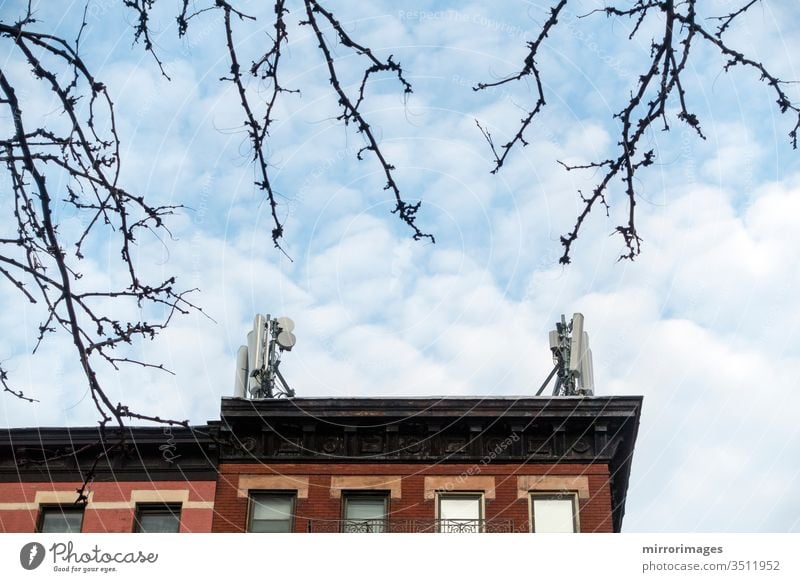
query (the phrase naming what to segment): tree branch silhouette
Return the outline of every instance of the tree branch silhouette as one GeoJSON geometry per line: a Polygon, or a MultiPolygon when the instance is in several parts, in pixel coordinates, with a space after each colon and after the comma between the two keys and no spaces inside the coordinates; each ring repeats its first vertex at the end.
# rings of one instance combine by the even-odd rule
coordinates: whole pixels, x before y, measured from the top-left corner
{"type": "MultiPolygon", "coordinates": [[[[797,149],[797,134],[800,127],[800,107],[789,98],[784,89],[786,82],[771,74],[763,64],[738,51],[728,44],[725,35],[731,25],[761,0],[749,0],[726,15],[709,17],[721,23],[714,32],[706,28],[697,14],[697,0],[637,0],[631,4],[610,1],[606,7],[594,10],[581,18],[601,13],[610,18],[634,20],[628,39],[633,40],[645,22],[654,23],[661,35],[650,39],[649,57],[623,108],[613,115],[618,127],[617,151],[611,158],[582,165],[571,165],[558,161],[567,171],[584,170],[601,171],[602,176],[588,195],[578,192],[583,205],[571,230],[559,239],[564,250],[558,262],[565,264],[571,263],[573,246],[587,218],[598,205],[609,214],[607,195],[612,184],[619,180],[624,188],[627,210],[627,221],[615,227],[615,233],[622,237],[625,249],[619,258],[633,260],[640,254],[642,241],[636,222],[636,176],[640,170],[653,164],[657,155],[654,149],[643,146],[643,139],[658,123],[661,130],[669,130],[668,105],[676,100],[678,106],[677,119],[691,128],[701,139],[705,139],[698,116],[689,110],[682,77],[689,59],[701,41],[715,48],[727,61],[723,68],[726,72],[736,66],[749,68],[758,73],[760,80],[773,89],[780,112],[794,114],[795,123],[789,134],[792,147],[797,149]]],[[[494,156],[493,174],[501,169],[513,149],[527,145],[526,134],[546,103],[540,70],[537,64],[546,40],[556,28],[570,0],[558,0],[550,10],[537,38],[527,44],[528,53],[519,72],[490,83],[480,83],[472,88],[476,91],[520,81],[532,76],[536,87],[534,104],[521,120],[516,132],[509,141],[498,147],[488,130],[476,121],[494,156]]]]}
{"type": "MultiPolygon", "coordinates": [[[[13,216],[0,234],[0,274],[24,300],[42,311],[34,353],[50,334],[62,333],[69,337],[99,417],[101,432],[112,426],[117,434],[129,419],[189,427],[188,422],[140,412],[109,398],[98,377],[98,366],[130,364],[164,370],[163,366],[127,356],[122,349],[137,340],[152,339],[166,328],[176,315],[199,311],[172,277],[154,283],[147,280],[131,254],[143,233],[170,234],[165,221],[179,207],[149,204],[141,194],[127,191],[120,183],[120,141],[114,105],[105,84],[96,76],[81,56],[81,37],[87,26],[88,2],[74,40],[41,29],[29,4],[16,23],[0,16],[0,39],[20,66],[0,69],[0,107],[6,114],[0,137],[0,157],[11,183],[13,216]],[[124,281],[106,289],[82,274],[86,250],[113,243],[124,281]],[[45,116],[26,111],[28,86],[55,99],[59,115],[45,116]],[[79,219],[80,228],[71,230],[58,222],[67,211],[79,219]],[[144,313],[141,320],[116,315],[132,309],[144,313]]],[[[226,70],[220,80],[235,87],[256,176],[255,185],[270,205],[272,243],[282,251],[285,218],[270,151],[279,100],[302,90],[282,84],[290,28],[289,9],[297,10],[317,46],[339,109],[337,120],[364,140],[355,158],[375,161],[382,171],[383,189],[391,194],[395,212],[416,239],[436,242],[433,235],[422,231],[416,222],[421,203],[405,201],[392,164],[365,109],[371,81],[384,74],[396,81],[405,98],[413,91],[399,62],[359,42],[321,0],[273,0],[273,18],[264,26],[232,0],[180,1],[174,9],[178,37],[185,37],[198,19],[219,17],[216,40],[225,50],[226,70]],[[248,55],[245,26],[259,26],[266,31],[266,42],[248,55]],[[359,63],[356,83],[343,83],[350,71],[335,53],[341,47],[359,63]]],[[[590,193],[579,192],[583,204],[570,231],[561,237],[561,263],[568,263],[586,220],[598,206],[610,213],[608,194],[613,183],[623,187],[627,218],[614,229],[625,245],[620,259],[633,259],[640,254],[642,241],[636,220],[636,175],[655,162],[657,152],[645,145],[647,136],[657,127],[667,131],[672,116],[705,140],[700,121],[692,111],[683,78],[690,57],[701,43],[725,58],[724,71],[737,67],[753,71],[773,92],[780,112],[796,117],[788,136],[795,149],[800,128],[800,107],[789,98],[785,81],[771,73],[764,64],[731,46],[726,35],[761,0],[743,0],[727,14],[699,18],[697,0],[638,0],[624,3],[610,0],[608,5],[580,18],[598,15],[632,22],[629,41],[655,27],[659,32],[649,40],[650,52],[623,105],[614,116],[618,131],[615,149],[610,158],[576,166],[560,162],[567,171],[599,171],[601,176],[590,193]]],[[[506,165],[512,152],[529,144],[527,136],[546,106],[545,82],[538,62],[572,0],[554,0],[540,31],[527,45],[528,53],[518,71],[498,81],[476,84],[474,91],[533,80],[533,102],[506,143],[497,144],[488,129],[477,123],[493,154],[493,174],[506,165]]],[[[158,54],[153,27],[156,0],[124,0],[121,6],[132,18],[133,43],[141,46],[168,80],[168,67],[158,54]]],[[[30,402],[37,400],[17,388],[0,362],[0,385],[11,395],[30,402]]],[[[122,437],[114,443],[102,442],[95,466],[113,449],[124,445],[122,437]]],[[[91,478],[90,474],[81,490],[82,496],[91,478]]]]}
{"type": "MultiPolygon", "coordinates": [[[[22,80],[18,69],[0,71],[0,105],[5,107],[11,122],[7,135],[0,137],[0,158],[10,178],[14,197],[13,232],[0,233],[0,274],[30,303],[43,309],[34,354],[48,335],[62,331],[70,338],[99,418],[102,437],[94,467],[112,451],[124,445],[124,431],[114,431],[120,437],[112,442],[106,440],[106,427],[113,425],[121,429],[129,419],[189,427],[188,422],[135,411],[126,404],[112,402],[98,378],[97,363],[101,360],[116,369],[122,364],[132,364],[167,371],[163,366],[119,354],[120,348],[139,339],[152,339],[169,325],[174,315],[201,310],[186,298],[191,291],[179,291],[174,276],[155,284],[146,282],[130,254],[141,231],[170,234],[164,220],[179,207],[150,205],[143,196],[126,190],[119,182],[122,161],[114,105],[105,84],[96,77],[81,56],[80,41],[87,24],[88,1],[85,5],[81,24],[73,41],[41,29],[28,2],[21,19],[12,23],[0,18],[0,40],[13,47],[12,57],[25,65],[31,77],[22,80]],[[126,282],[114,290],[95,288],[95,282],[83,278],[81,266],[86,248],[107,240],[116,243],[126,282]],[[55,97],[61,114],[55,119],[26,114],[17,88],[32,78],[38,91],[55,97]],[[160,320],[125,321],[114,315],[132,306],[143,312],[161,311],[160,320]],[[64,206],[70,209],[82,225],[77,233],[59,227],[64,206]]],[[[271,235],[274,245],[283,252],[284,225],[280,210],[280,196],[272,182],[268,144],[280,95],[300,92],[280,84],[281,54],[288,41],[286,0],[274,0],[274,19],[266,50],[243,67],[236,25],[256,21],[233,2],[212,0],[198,7],[186,0],[177,7],[177,36],[184,37],[195,20],[205,15],[220,14],[230,73],[220,79],[236,86],[257,179],[255,184],[269,202],[273,226],[271,235]],[[266,96],[250,88],[254,81],[269,86],[266,96]]],[[[382,151],[378,138],[361,110],[372,75],[382,72],[395,74],[406,96],[411,90],[400,65],[390,56],[384,60],[346,33],[339,20],[316,0],[297,0],[308,18],[299,24],[311,26],[330,74],[331,86],[343,111],[338,120],[353,125],[366,141],[357,158],[371,152],[382,169],[400,219],[412,229],[414,239],[435,238],[421,231],[414,222],[421,203],[407,203],[401,196],[392,165],[382,151]],[[350,97],[338,78],[336,61],[325,34],[332,30],[339,44],[367,60],[356,94],[350,97]]],[[[143,46],[165,79],[170,80],[167,67],[158,53],[153,30],[155,0],[124,0],[121,6],[132,14],[133,43],[143,46]]],[[[0,366],[2,390],[28,402],[37,401],[12,385],[6,369],[0,366]]],[[[83,498],[94,473],[92,469],[78,493],[83,498]]]]}
{"type": "MultiPolygon", "coordinates": [[[[0,159],[10,176],[14,201],[14,235],[0,238],[0,263],[4,277],[12,282],[28,302],[44,308],[44,321],[39,325],[35,352],[46,335],[61,330],[70,337],[98,415],[101,435],[109,424],[123,427],[125,419],[154,420],[188,427],[188,421],[164,420],[137,412],[111,400],[98,379],[97,360],[104,361],[115,368],[124,363],[164,369],[159,365],[139,361],[117,353],[118,348],[139,338],[151,339],[168,325],[175,314],[199,310],[185,297],[189,291],[176,290],[174,277],[155,284],[144,281],[130,253],[141,231],[165,231],[164,218],[174,212],[175,206],[151,206],[140,196],[130,193],[118,185],[120,166],[120,141],[116,126],[114,107],[104,84],[91,73],[79,54],[80,31],[74,45],[57,36],[33,30],[35,22],[29,7],[26,15],[16,24],[0,23],[0,36],[10,41],[29,67],[33,78],[55,97],[64,116],[42,126],[43,120],[34,118],[34,130],[30,128],[14,83],[5,70],[0,71],[0,105],[5,106],[10,122],[9,134],[0,138],[0,159]],[[111,241],[116,246],[126,281],[117,289],[96,288],[97,282],[84,280],[80,268],[85,245],[111,241]],[[127,321],[116,316],[126,305],[141,311],[163,311],[161,319],[127,321]],[[82,227],[72,234],[59,226],[58,217],[65,207],[81,218],[82,227]]],[[[4,390],[26,400],[33,400],[7,385],[7,370],[0,369],[4,390]]],[[[122,443],[104,443],[97,462],[122,443]]],[[[90,475],[78,494],[82,497],[90,475]]]]}

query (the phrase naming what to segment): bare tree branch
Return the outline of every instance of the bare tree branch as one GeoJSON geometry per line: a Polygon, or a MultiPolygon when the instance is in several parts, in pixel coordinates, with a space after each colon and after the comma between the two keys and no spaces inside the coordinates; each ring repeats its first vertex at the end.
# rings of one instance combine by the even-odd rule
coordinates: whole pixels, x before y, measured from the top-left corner
{"type": "MultiPolygon", "coordinates": [[[[161,73],[167,80],[171,80],[165,71],[162,63],[155,51],[151,37],[151,33],[149,25],[150,16],[150,12],[155,4],[155,0],[123,0],[124,6],[131,9],[135,12],[137,21],[134,27],[134,43],[142,41],[146,51],[149,52],[157,64],[161,73]]],[[[184,0],[183,11],[180,15],[185,16],[185,12],[188,4],[188,0],[184,0]]]]}
{"type": "Polygon", "coordinates": [[[558,4],[550,10],[550,16],[544,24],[540,33],[534,41],[528,43],[529,53],[525,59],[523,68],[517,73],[506,77],[496,82],[480,83],[473,88],[474,92],[518,81],[531,74],[534,78],[537,92],[537,99],[532,109],[520,121],[520,127],[510,141],[500,147],[500,152],[496,149],[489,132],[482,127],[476,122],[491,148],[496,163],[492,170],[493,174],[497,173],[503,165],[509,152],[519,142],[523,147],[529,144],[524,138],[525,132],[535,117],[546,104],[539,70],[536,64],[536,57],[542,44],[552,29],[557,25],[559,16],[569,0],[559,0],[558,4]]]}
{"type": "MultiPolygon", "coordinates": [[[[656,156],[655,150],[641,148],[642,138],[654,129],[653,124],[659,122],[661,130],[669,130],[668,107],[674,98],[678,104],[677,119],[687,124],[701,139],[705,139],[698,117],[688,109],[686,90],[681,78],[697,40],[704,40],[728,60],[724,66],[726,72],[736,66],[754,69],[762,81],[774,89],[780,112],[794,114],[795,123],[789,134],[792,147],[796,149],[800,119],[800,110],[783,89],[786,82],[771,74],[763,64],[748,57],[727,44],[724,35],[733,22],[761,0],[750,0],[728,14],[710,18],[722,22],[715,32],[710,32],[699,23],[696,11],[697,0],[636,0],[630,4],[610,2],[606,7],[594,10],[580,18],[600,13],[612,18],[627,18],[634,21],[628,39],[633,39],[647,19],[659,24],[662,37],[651,39],[649,59],[625,105],[614,117],[620,123],[616,155],[610,159],[579,165],[569,165],[559,161],[568,171],[581,170],[602,171],[602,176],[589,195],[578,192],[583,205],[571,230],[560,238],[564,250],[559,262],[566,264],[571,261],[573,243],[577,240],[584,222],[598,204],[609,214],[607,195],[612,184],[619,180],[624,188],[627,210],[627,221],[614,229],[622,237],[625,249],[619,258],[632,260],[640,254],[642,241],[636,223],[636,177],[639,170],[653,164],[656,156]]],[[[541,113],[545,100],[540,71],[536,63],[545,41],[553,31],[570,0],[557,0],[536,39],[528,44],[529,51],[521,71],[495,82],[481,83],[473,88],[477,91],[521,80],[532,75],[536,85],[535,102],[520,124],[513,138],[498,148],[488,130],[475,121],[488,143],[494,159],[493,173],[499,172],[513,147],[527,145],[525,135],[535,117],[541,113]]]]}
{"type": "MultiPolygon", "coordinates": [[[[123,362],[167,371],[163,366],[117,353],[120,347],[137,339],[152,339],[170,323],[174,315],[199,310],[186,298],[189,292],[176,289],[174,276],[154,285],[143,280],[131,256],[141,230],[169,233],[163,220],[178,208],[174,206],[152,206],[140,195],[130,193],[119,185],[121,158],[114,106],[104,83],[97,79],[80,55],[80,42],[87,25],[88,2],[73,42],[40,29],[29,4],[21,18],[13,24],[0,18],[0,39],[11,47],[14,57],[26,64],[40,91],[54,95],[62,114],[56,121],[27,117],[17,90],[21,80],[0,69],[0,106],[5,107],[13,124],[9,135],[0,137],[0,159],[10,176],[13,192],[15,232],[0,233],[0,274],[30,303],[44,310],[33,353],[50,334],[65,332],[71,339],[98,415],[102,439],[95,466],[114,449],[124,446],[124,437],[113,443],[105,440],[106,425],[123,426],[128,419],[188,426],[187,421],[177,421],[139,412],[110,400],[97,377],[97,358],[116,369],[123,362]],[[88,243],[106,240],[116,241],[127,284],[112,290],[92,288],[92,281],[83,281],[80,266],[88,243]],[[82,230],[72,238],[60,233],[56,206],[65,204],[81,217],[82,230]],[[145,311],[161,310],[159,321],[124,321],[115,316],[123,302],[145,311]]],[[[186,35],[191,22],[205,14],[221,14],[230,74],[222,78],[236,87],[258,178],[255,185],[264,192],[271,208],[273,244],[282,251],[283,223],[279,213],[279,195],[271,180],[267,143],[280,94],[300,92],[283,86],[279,80],[282,52],[288,41],[286,0],[274,0],[274,19],[267,49],[246,68],[242,67],[235,26],[256,21],[238,8],[233,1],[211,0],[200,6],[181,0],[176,18],[178,37],[186,35]],[[265,99],[248,88],[249,78],[269,85],[265,99]]],[[[390,56],[383,61],[348,35],[336,17],[314,0],[302,0],[308,19],[322,50],[343,113],[338,119],[354,126],[367,142],[358,155],[371,151],[385,172],[386,186],[394,194],[396,214],[412,229],[414,238],[435,240],[416,226],[415,219],[421,203],[409,204],[402,199],[393,171],[361,109],[372,74],[383,72],[395,73],[406,95],[412,91],[399,64],[390,56]],[[357,92],[351,99],[339,82],[335,62],[322,29],[332,29],[341,45],[368,59],[357,92]]],[[[170,79],[156,50],[153,29],[155,0],[123,0],[122,6],[134,14],[133,39],[151,55],[163,77],[170,79]]],[[[36,401],[8,385],[6,369],[0,368],[3,391],[30,402],[36,401]]],[[[83,497],[93,475],[91,471],[78,494],[83,497]]]]}
{"type": "MultiPolygon", "coordinates": [[[[165,370],[163,366],[127,356],[121,349],[136,340],[152,339],[169,325],[175,315],[199,310],[171,276],[157,283],[145,281],[131,256],[141,232],[170,235],[164,221],[179,207],[150,205],[142,195],[125,190],[119,182],[122,161],[114,105],[104,85],[81,58],[80,40],[87,27],[87,9],[73,41],[40,29],[29,4],[18,22],[0,19],[0,38],[16,61],[25,65],[38,91],[56,99],[59,116],[41,119],[26,114],[19,66],[0,70],[0,106],[10,121],[8,135],[0,135],[0,159],[11,181],[13,208],[10,232],[0,232],[0,280],[10,283],[23,300],[43,311],[34,353],[50,334],[63,333],[71,340],[98,415],[102,439],[94,465],[125,443],[123,431],[107,442],[106,427],[122,428],[129,419],[188,427],[188,422],[135,411],[109,398],[98,378],[98,361],[115,368],[125,363],[165,370]],[[109,241],[116,246],[124,282],[108,290],[83,279],[81,268],[85,249],[109,241]],[[69,236],[59,228],[59,205],[80,216],[80,231],[69,236]],[[117,316],[125,306],[161,316],[129,321],[117,316]]],[[[310,28],[326,66],[328,80],[340,107],[337,119],[364,139],[356,159],[376,159],[394,202],[394,211],[418,239],[436,240],[415,224],[421,202],[409,203],[402,197],[396,174],[364,109],[370,82],[378,75],[391,75],[407,97],[413,90],[400,64],[354,39],[336,15],[318,0],[273,0],[274,19],[267,23],[266,42],[253,59],[245,56],[243,28],[262,25],[232,0],[180,1],[175,8],[178,38],[185,36],[196,19],[219,15],[222,26],[217,40],[226,50],[228,72],[220,79],[236,87],[258,187],[270,204],[272,243],[280,250],[284,231],[280,193],[274,185],[269,148],[279,98],[300,91],[282,84],[289,33],[289,8],[294,5],[305,14],[299,24],[310,28]],[[337,45],[359,58],[358,80],[351,85],[341,82],[350,73],[335,56],[337,45]]],[[[698,0],[609,0],[608,5],[581,18],[598,15],[631,21],[630,40],[646,30],[659,30],[650,41],[650,53],[626,100],[614,117],[619,129],[614,152],[605,159],[579,164],[559,163],[568,171],[597,171],[599,178],[591,192],[578,192],[582,205],[572,229],[561,237],[561,263],[570,263],[573,246],[591,212],[598,207],[610,212],[608,196],[613,185],[623,186],[627,217],[614,229],[625,245],[620,259],[634,259],[642,249],[636,219],[637,173],[655,162],[656,154],[645,142],[655,128],[669,130],[671,116],[691,128],[702,139],[706,139],[682,78],[697,44],[703,43],[725,59],[724,72],[736,67],[754,71],[775,95],[779,111],[795,117],[789,141],[797,149],[800,109],[786,91],[786,82],[770,72],[765,65],[728,44],[726,32],[761,0],[742,0],[727,14],[701,19],[697,14],[698,0]],[[718,26],[714,30],[703,25],[709,19],[718,26]]],[[[488,129],[475,120],[493,155],[492,173],[499,172],[514,149],[528,145],[527,134],[547,104],[539,60],[572,0],[554,0],[536,37],[527,44],[527,55],[518,71],[499,80],[475,85],[475,91],[532,80],[533,98],[513,137],[498,145],[488,129]]],[[[134,16],[133,37],[154,60],[163,77],[170,79],[154,43],[155,0],[123,0],[122,7],[134,16]]],[[[0,367],[2,390],[30,403],[36,400],[9,386],[7,369],[0,367]]],[[[83,498],[91,482],[92,470],[78,493],[83,498]]]]}
{"type": "MultiPolygon", "coordinates": [[[[267,149],[270,128],[275,122],[275,108],[280,95],[286,93],[300,93],[300,89],[287,89],[280,81],[282,51],[288,41],[286,17],[289,13],[286,0],[274,0],[274,20],[270,28],[274,31],[269,37],[268,48],[258,57],[253,59],[249,71],[250,76],[268,84],[268,89],[265,97],[254,98],[244,70],[235,28],[236,24],[256,22],[256,18],[237,9],[232,1],[220,0],[190,13],[188,0],[183,0],[181,13],[177,17],[179,36],[186,34],[191,20],[204,13],[216,10],[222,10],[225,41],[229,63],[229,76],[220,78],[235,85],[244,117],[244,126],[252,151],[252,160],[258,177],[254,185],[264,193],[269,204],[272,223],[271,237],[274,245],[288,257],[280,243],[284,233],[284,224],[279,212],[280,198],[271,178],[271,164],[267,149]]],[[[311,26],[327,64],[331,85],[337,95],[343,113],[337,119],[355,127],[367,143],[356,155],[360,161],[366,151],[372,152],[383,170],[386,181],[385,190],[390,190],[394,196],[395,212],[413,231],[414,240],[427,239],[435,243],[433,235],[423,233],[416,225],[416,215],[422,203],[410,204],[403,199],[393,173],[395,167],[387,160],[371,127],[362,114],[360,108],[365,98],[367,85],[372,75],[381,72],[393,72],[397,77],[406,95],[412,92],[411,86],[404,77],[400,64],[395,62],[391,55],[385,60],[379,59],[370,48],[362,45],[351,38],[334,14],[315,0],[301,0],[308,18],[299,24],[311,26]],[[323,32],[328,26],[332,29],[341,45],[368,59],[369,64],[365,69],[356,95],[350,98],[339,81],[333,54],[323,32]]],[[[148,3],[137,3],[141,8],[150,9],[148,3]]],[[[139,23],[148,24],[146,18],[139,23]]]]}
{"type": "Polygon", "coordinates": [[[363,136],[367,143],[356,155],[360,161],[365,151],[371,151],[378,160],[383,170],[386,180],[385,190],[391,190],[395,198],[395,212],[414,232],[414,240],[427,239],[435,243],[434,235],[424,233],[417,227],[415,221],[421,202],[410,204],[402,199],[399,188],[392,173],[395,167],[388,162],[381,149],[370,124],[364,118],[359,108],[363,101],[365,88],[370,76],[379,71],[393,71],[404,88],[404,94],[412,93],[411,85],[404,78],[401,66],[393,60],[391,55],[384,61],[377,59],[369,48],[363,46],[352,40],[335,17],[315,0],[304,0],[308,20],[301,22],[312,27],[326,61],[331,85],[338,95],[342,113],[338,118],[347,125],[354,124],[357,132],[363,136]],[[354,50],[357,54],[366,56],[372,64],[364,72],[355,102],[347,95],[340,83],[331,50],[324,36],[319,21],[320,16],[336,31],[340,44],[354,50]]]}
{"type": "MultiPolygon", "coordinates": [[[[67,122],[29,129],[15,82],[5,70],[0,70],[0,105],[6,106],[11,122],[10,134],[0,137],[0,158],[11,178],[16,233],[0,237],[0,271],[30,302],[44,307],[46,317],[40,326],[34,353],[46,334],[63,331],[70,337],[98,415],[102,435],[110,422],[122,428],[125,419],[133,418],[185,425],[185,421],[173,421],[130,411],[129,407],[113,403],[97,378],[97,357],[115,367],[122,362],[164,369],[160,366],[115,354],[115,349],[138,338],[151,339],[168,325],[174,314],[198,310],[175,285],[174,277],[154,285],[142,280],[130,252],[141,229],[154,232],[165,229],[163,218],[176,210],[173,206],[150,206],[142,196],[134,195],[119,186],[120,150],[113,104],[103,83],[95,78],[78,53],[80,37],[86,23],[85,17],[73,45],[57,36],[35,30],[35,22],[29,8],[24,18],[12,25],[0,21],[0,38],[11,42],[17,54],[24,60],[41,89],[55,96],[67,122]],[[83,281],[79,266],[83,258],[82,247],[88,240],[116,242],[126,283],[119,289],[91,289],[92,281],[83,281]],[[84,218],[82,230],[72,239],[60,232],[55,204],[67,205],[84,218]],[[158,308],[166,313],[160,321],[122,321],[116,316],[124,302],[146,312],[158,308]]],[[[4,390],[30,402],[35,400],[8,386],[6,370],[0,370],[4,390]]],[[[99,462],[115,445],[103,442],[99,462]]],[[[88,475],[80,496],[92,477],[88,475]]],[[[45,121],[36,118],[34,125],[45,121]]]]}

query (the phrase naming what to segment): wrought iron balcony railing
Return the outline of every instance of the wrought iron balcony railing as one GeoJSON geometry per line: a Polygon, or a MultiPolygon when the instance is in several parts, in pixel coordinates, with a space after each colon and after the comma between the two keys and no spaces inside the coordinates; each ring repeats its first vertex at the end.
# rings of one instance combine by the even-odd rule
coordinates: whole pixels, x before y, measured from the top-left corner
{"type": "Polygon", "coordinates": [[[308,531],[314,533],[460,533],[510,533],[514,531],[514,523],[512,519],[406,519],[382,519],[360,520],[356,519],[334,520],[322,520],[317,519],[308,521],[308,531]]]}

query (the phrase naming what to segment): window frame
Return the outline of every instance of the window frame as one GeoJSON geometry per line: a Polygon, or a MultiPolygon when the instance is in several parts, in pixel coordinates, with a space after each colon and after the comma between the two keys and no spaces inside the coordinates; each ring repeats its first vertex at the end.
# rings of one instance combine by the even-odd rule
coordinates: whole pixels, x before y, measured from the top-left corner
{"type": "MultiPolygon", "coordinates": [[[[529,491],[529,529],[530,533],[537,533],[535,529],[535,512],[534,508],[536,499],[549,500],[563,500],[568,498],[572,501],[573,531],[570,533],[580,533],[579,504],[578,491],[543,491],[537,490],[535,491],[529,491]]],[[[552,532],[539,532],[542,533],[554,533],[552,532]]]]}
{"type": "Polygon", "coordinates": [[[367,533],[384,533],[388,531],[388,527],[390,506],[390,492],[382,490],[345,490],[341,492],[341,533],[360,533],[358,532],[350,532],[346,531],[347,522],[352,521],[356,522],[361,521],[366,521],[347,517],[347,504],[350,499],[379,499],[383,501],[383,530],[374,532],[364,532],[367,533]]]}
{"type": "Polygon", "coordinates": [[[485,491],[436,491],[436,506],[435,510],[436,530],[437,533],[455,533],[453,532],[442,532],[442,526],[441,507],[441,503],[443,499],[460,497],[465,498],[478,498],[478,504],[479,512],[477,528],[475,532],[462,532],[465,533],[485,533],[485,491]]]}
{"type": "Polygon", "coordinates": [[[83,529],[83,523],[85,515],[85,505],[81,504],[74,505],[56,504],[47,503],[47,504],[39,504],[36,526],[36,533],[82,533],[83,529]],[[46,513],[50,512],[55,513],[56,511],[61,512],[63,516],[65,511],[73,513],[80,513],[80,523],[77,532],[47,532],[43,531],[44,522],[46,513]]]}
{"type": "Polygon", "coordinates": [[[182,512],[183,508],[181,503],[142,502],[135,504],[133,530],[134,533],[180,533],[182,521],[182,512]],[[177,532],[149,532],[143,531],[140,517],[142,513],[147,514],[159,514],[168,513],[173,516],[177,516],[177,532]]]}
{"type": "MultiPolygon", "coordinates": [[[[248,504],[246,530],[247,533],[295,533],[297,501],[297,490],[290,490],[248,490],[248,504]],[[258,532],[252,531],[254,509],[256,504],[256,496],[280,498],[290,498],[291,504],[288,532],[258,532]]],[[[259,520],[262,521],[286,521],[284,520],[259,520]]]]}

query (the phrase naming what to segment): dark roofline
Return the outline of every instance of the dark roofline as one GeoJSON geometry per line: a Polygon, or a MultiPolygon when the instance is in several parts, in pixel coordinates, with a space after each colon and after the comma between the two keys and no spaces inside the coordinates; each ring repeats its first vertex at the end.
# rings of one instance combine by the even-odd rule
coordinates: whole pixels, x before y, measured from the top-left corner
{"type": "MultiPolygon", "coordinates": [[[[7,445],[12,442],[16,445],[55,443],[68,441],[78,444],[89,444],[96,441],[101,435],[99,426],[87,427],[67,427],[40,427],[0,428],[0,446],[7,445]]],[[[208,425],[191,426],[187,429],[181,426],[126,426],[123,430],[126,439],[134,439],[140,442],[164,441],[165,431],[169,431],[175,439],[184,442],[202,442],[209,439],[202,434],[208,431],[208,425]]],[[[117,427],[107,427],[105,431],[109,439],[118,438],[121,430],[117,427]]]]}
{"type": "MultiPolygon", "coordinates": [[[[113,445],[124,435],[124,444],[99,462],[95,471],[95,478],[99,481],[186,480],[215,480],[217,471],[217,445],[212,433],[218,426],[217,422],[188,428],[164,426],[137,426],[106,429],[106,444],[113,445]]],[[[102,449],[100,427],[32,427],[28,428],[0,428],[0,482],[82,481],[102,449]]]]}
{"type": "Polygon", "coordinates": [[[593,418],[601,415],[605,417],[638,418],[642,401],[642,396],[548,397],[447,397],[435,398],[399,397],[297,398],[264,399],[254,400],[223,396],[221,403],[221,416],[222,420],[257,415],[273,414],[285,417],[310,417],[329,418],[342,417],[381,418],[402,416],[429,417],[475,416],[494,417],[501,416],[559,418],[566,415],[593,418]]]}

